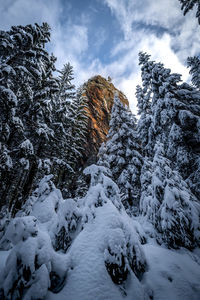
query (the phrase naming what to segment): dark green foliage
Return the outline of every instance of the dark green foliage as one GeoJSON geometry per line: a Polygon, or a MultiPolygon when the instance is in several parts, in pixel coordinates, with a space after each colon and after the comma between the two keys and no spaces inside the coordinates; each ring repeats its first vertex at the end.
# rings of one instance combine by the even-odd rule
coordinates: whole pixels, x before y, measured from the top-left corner
{"type": "Polygon", "coordinates": [[[10,31],[0,33],[0,105],[0,178],[1,182],[0,195],[1,200],[0,207],[7,205],[14,215],[20,209],[32,190],[43,176],[52,173],[54,174],[54,181],[57,185],[66,195],[70,193],[69,188],[73,189],[75,182],[74,175],[83,154],[83,149],[85,141],[85,134],[87,119],[85,109],[86,101],[82,94],[84,89],[80,89],[76,95],[74,86],[71,82],[73,78],[73,68],[68,62],[61,71],[58,79],[53,76],[56,58],[45,50],[46,43],[50,40],[50,27],[44,22],[41,26],[37,25],[17,26],[12,27],[10,31]]]}
{"type": "Polygon", "coordinates": [[[7,204],[14,212],[21,207],[21,203],[29,193],[33,180],[37,172],[39,158],[45,155],[46,149],[45,150],[46,142],[52,137],[53,133],[51,126],[51,108],[52,110],[51,98],[57,89],[57,84],[51,73],[55,70],[54,64],[55,58],[48,55],[44,48],[45,44],[50,40],[50,27],[44,22],[41,26],[37,25],[17,26],[12,27],[10,31],[0,33],[0,60],[1,64],[0,71],[1,82],[0,89],[0,106],[1,110],[0,117],[0,128],[1,132],[0,149],[0,175],[2,186],[0,191],[1,201],[1,206],[7,204]]]}
{"type": "Polygon", "coordinates": [[[56,251],[61,250],[65,253],[71,244],[72,240],[70,236],[68,230],[67,232],[64,226],[62,226],[60,230],[56,236],[55,239],[55,249],[56,251]]]}
{"type": "Polygon", "coordinates": [[[121,103],[117,96],[115,96],[114,105],[113,105],[109,132],[107,138],[107,143],[103,144],[99,152],[99,159],[98,164],[103,165],[110,168],[114,180],[118,185],[120,189],[122,196],[122,201],[124,205],[129,211],[133,213],[137,212],[138,207],[139,203],[140,193],[140,172],[142,164],[142,158],[140,145],[138,141],[136,126],[136,120],[130,110],[121,103]]]}
{"type": "Polygon", "coordinates": [[[64,85],[63,80],[66,80],[66,85],[65,96],[63,92],[57,95],[56,94],[57,104],[56,112],[57,118],[55,124],[56,139],[55,152],[55,156],[59,156],[60,160],[59,161],[60,164],[56,184],[63,192],[64,197],[69,197],[73,195],[77,185],[76,182],[79,175],[75,173],[80,168],[81,162],[83,158],[84,152],[84,146],[86,142],[87,119],[86,110],[87,104],[87,100],[85,96],[83,96],[85,88],[81,87],[77,90],[76,94],[72,91],[73,87],[70,83],[73,77],[72,67],[68,64],[63,69],[64,74],[60,83],[61,88],[64,85]]]}
{"type": "Polygon", "coordinates": [[[140,204],[140,211],[154,226],[161,235],[157,237],[157,241],[166,243],[171,248],[178,248],[182,246],[184,247],[191,248],[200,243],[199,238],[199,231],[200,205],[194,195],[190,191],[189,187],[182,178],[178,172],[172,170],[170,160],[164,157],[164,150],[162,144],[157,143],[155,147],[155,154],[152,162],[149,162],[147,158],[142,169],[141,181],[142,187],[142,194],[140,204]]]}
{"type": "Polygon", "coordinates": [[[195,56],[193,57],[188,57],[187,61],[187,65],[189,69],[190,67],[190,73],[192,77],[191,80],[193,84],[196,88],[200,89],[200,61],[199,57],[195,56]]]}
{"type": "Polygon", "coordinates": [[[154,147],[157,141],[163,143],[167,158],[171,160],[173,167],[177,169],[181,175],[189,184],[193,192],[199,197],[197,174],[199,174],[199,164],[198,160],[199,154],[199,128],[198,123],[200,120],[200,103],[199,99],[200,95],[198,91],[186,83],[180,84],[180,74],[171,74],[171,70],[167,69],[160,63],[156,63],[149,60],[149,55],[139,53],[142,73],[143,88],[137,88],[138,105],[141,112],[141,117],[138,123],[138,128],[139,134],[143,148],[143,155],[153,158],[154,154],[154,147]]]}
{"type": "Polygon", "coordinates": [[[144,163],[141,174],[141,183],[142,193],[140,201],[140,210],[161,234],[161,240],[165,242],[168,246],[174,248],[182,246],[190,248],[199,243],[198,235],[199,229],[199,216],[200,212],[197,200],[199,197],[199,183],[198,176],[200,168],[199,163],[199,129],[198,125],[200,120],[200,95],[197,90],[185,83],[180,84],[180,74],[171,74],[171,70],[165,68],[162,64],[151,61],[148,54],[139,53],[139,61],[141,66],[143,86],[137,88],[138,107],[141,117],[138,123],[140,140],[143,146],[144,163]]]}
{"type": "Polygon", "coordinates": [[[108,251],[111,257],[113,257],[113,260],[116,261],[115,263],[112,263],[106,260],[105,263],[105,265],[110,276],[112,280],[115,284],[122,284],[127,278],[129,271],[126,265],[124,257],[121,253],[121,255],[122,256],[118,257],[119,263],[117,263],[117,260],[115,253],[112,253],[112,251],[109,247],[108,250],[108,251]]]}
{"type": "Polygon", "coordinates": [[[195,7],[197,6],[196,18],[198,19],[198,23],[200,24],[200,5],[199,0],[179,0],[182,6],[181,5],[181,10],[183,10],[184,17],[190,10],[191,10],[195,7]]]}

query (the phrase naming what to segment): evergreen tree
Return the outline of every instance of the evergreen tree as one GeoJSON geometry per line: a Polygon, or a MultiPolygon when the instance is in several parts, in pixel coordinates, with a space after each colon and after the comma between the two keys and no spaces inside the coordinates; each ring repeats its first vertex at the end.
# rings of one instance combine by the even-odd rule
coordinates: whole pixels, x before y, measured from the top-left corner
{"type": "Polygon", "coordinates": [[[191,193],[189,188],[178,172],[171,169],[171,163],[164,155],[164,148],[161,143],[157,143],[155,147],[155,153],[153,162],[149,162],[147,157],[145,160],[142,170],[141,178],[142,192],[140,207],[141,212],[153,225],[157,232],[156,235],[158,241],[166,243],[171,248],[183,247],[190,248],[194,247],[200,243],[199,237],[200,229],[199,223],[200,219],[200,205],[194,195],[191,193]]]}
{"type": "Polygon", "coordinates": [[[86,119],[85,108],[86,102],[84,97],[79,94],[75,95],[74,85],[70,82],[73,80],[73,71],[72,67],[68,62],[61,71],[58,78],[54,78],[55,64],[56,58],[45,50],[45,45],[50,39],[50,27],[45,22],[41,26],[37,25],[19,26],[12,27],[10,31],[0,33],[0,55],[1,65],[0,69],[1,83],[0,90],[1,98],[0,107],[1,105],[0,126],[1,133],[0,148],[0,175],[2,186],[0,191],[1,201],[1,206],[7,204],[14,214],[21,206],[30,193],[32,189],[44,175],[54,173],[55,177],[54,181],[63,191],[68,189],[73,180],[74,174],[80,159],[83,154],[83,147],[85,136],[86,119]]]}
{"type": "Polygon", "coordinates": [[[13,26],[10,31],[6,32],[1,31],[0,36],[0,55],[1,65],[0,69],[1,83],[0,91],[1,97],[1,115],[0,117],[1,143],[0,147],[1,151],[1,176],[2,187],[0,192],[1,198],[1,206],[7,203],[14,211],[21,206],[21,202],[25,196],[29,193],[37,168],[37,158],[43,155],[46,142],[53,134],[51,127],[50,129],[51,117],[51,97],[57,87],[56,83],[52,76],[55,59],[49,56],[44,49],[45,44],[50,40],[50,28],[45,22],[41,26],[37,25],[19,26],[13,26]]]}
{"type": "Polygon", "coordinates": [[[99,152],[99,159],[98,164],[103,165],[110,168],[113,178],[118,185],[122,194],[122,200],[126,208],[133,211],[131,212],[137,211],[140,195],[140,172],[142,164],[142,159],[140,146],[138,142],[136,127],[136,120],[129,109],[122,104],[119,99],[117,95],[115,95],[114,102],[112,110],[109,133],[107,137],[107,143],[103,144],[99,152]]]}
{"type": "Polygon", "coordinates": [[[67,151],[68,151],[68,156],[71,162],[71,165],[74,171],[74,176],[70,178],[68,176],[68,186],[70,186],[70,194],[74,196],[77,195],[83,195],[88,188],[88,186],[85,181],[85,176],[79,173],[81,169],[84,164],[85,158],[85,145],[87,141],[87,137],[88,119],[87,113],[88,109],[88,101],[85,95],[85,90],[84,85],[78,88],[76,93],[76,97],[71,105],[71,111],[70,115],[71,121],[71,136],[72,138],[70,146],[67,151]]]}
{"type": "Polygon", "coordinates": [[[60,250],[65,253],[68,249],[70,246],[74,238],[75,234],[79,229],[79,225],[81,218],[81,214],[76,202],[72,199],[68,199],[62,202],[60,206],[58,212],[58,222],[56,225],[56,230],[55,239],[53,243],[54,247],[56,251],[60,250]]]}
{"type": "Polygon", "coordinates": [[[198,22],[200,25],[200,5],[199,0],[179,0],[182,6],[181,5],[181,10],[183,10],[184,17],[190,10],[192,10],[196,5],[197,7],[196,18],[198,18],[198,22]]]}
{"type": "Polygon", "coordinates": [[[71,105],[71,111],[69,115],[71,117],[72,123],[71,128],[72,126],[72,132],[73,140],[70,146],[69,153],[69,158],[71,155],[71,159],[72,163],[74,169],[76,169],[78,164],[76,163],[83,157],[84,145],[86,142],[87,120],[88,120],[86,108],[88,107],[87,102],[87,98],[83,95],[85,94],[84,87],[82,86],[77,90],[76,97],[74,100],[71,105]]]}
{"type": "MultiPolygon", "coordinates": [[[[77,91],[75,96],[71,91],[73,86],[69,83],[72,78],[72,74],[70,71],[70,78],[65,77],[70,87],[68,93],[66,89],[65,96],[70,97],[65,99],[65,109],[63,110],[62,108],[57,110],[58,114],[58,119],[61,123],[55,123],[58,132],[57,137],[58,142],[56,149],[56,153],[60,153],[60,156],[63,160],[59,162],[64,166],[61,168],[59,168],[59,176],[58,187],[60,187],[64,193],[64,196],[70,197],[76,187],[77,174],[76,173],[82,164],[81,165],[81,161],[84,157],[84,144],[86,143],[87,121],[87,99],[84,95],[84,88],[80,87],[77,91]]],[[[67,67],[70,66],[68,63],[67,67]]],[[[71,72],[72,68],[70,67],[71,72]]]]}
{"type": "Polygon", "coordinates": [[[37,227],[35,218],[27,216],[23,218],[15,218],[9,225],[6,234],[7,238],[11,241],[14,247],[12,249],[6,262],[6,268],[4,269],[3,278],[1,278],[0,287],[3,291],[3,299],[43,299],[48,291],[49,285],[49,274],[51,270],[51,263],[52,255],[50,251],[50,243],[48,235],[41,235],[37,227]],[[24,248],[28,251],[28,255],[24,255],[24,248]]]}
{"type": "MultiPolygon", "coordinates": [[[[199,172],[199,161],[198,157],[199,141],[199,126],[198,128],[200,106],[199,99],[199,92],[187,84],[186,83],[180,84],[180,74],[171,74],[170,69],[166,69],[161,63],[157,64],[149,60],[149,56],[144,56],[146,59],[142,61],[142,67],[143,89],[142,88],[138,91],[140,96],[139,103],[146,101],[145,94],[147,84],[151,95],[151,100],[150,104],[151,108],[151,117],[147,119],[149,120],[148,128],[145,124],[146,118],[144,117],[139,122],[139,131],[141,135],[141,139],[145,141],[144,155],[145,155],[153,159],[154,155],[154,146],[157,141],[163,143],[166,155],[172,162],[173,168],[177,169],[185,180],[187,180],[192,190],[198,197],[199,189],[199,183],[197,179],[199,172]],[[141,128],[144,128],[142,133],[141,128]]],[[[142,116],[146,116],[145,108],[144,106],[142,116]]]]}
{"type": "Polygon", "coordinates": [[[75,90],[74,92],[75,87],[72,83],[72,82],[74,79],[73,72],[73,68],[70,64],[69,61],[68,63],[64,65],[63,69],[60,71],[58,72],[60,73],[59,78],[59,90],[57,95],[59,99],[61,107],[63,105],[63,109],[66,109],[66,102],[70,100],[73,100],[75,96],[75,90]]]}
{"type": "Polygon", "coordinates": [[[68,62],[59,73],[60,73],[58,80],[59,88],[54,98],[54,108],[53,125],[55,133],[54,139],[53,152],[53,166],[52,171],[55,175],[55,182],[58,187],[63,191],[64,187],[64,183],[66,180],[66,176],[74,176],[74,170],[69,155],[70,151],[69,150],[73,142],[74,138],[72,134],[73,114],[72,104],[75,99],[75,87],[72,83],[73,77],[73,68],[68,62]]]}
{"type": "Polygon", "coordinates": [[[138,113],[140,114],[140,118],[138,122],[138,131],[142,147],[143,155],[151,156],[153,147],[153,141],[155,134],[155,130],[152,124],[152,115],[151,106],[153,94],[152,85],[152,71],[154,67],[155,63],[152,61],[150,61],[150,57],[147,53],[139,52],[139,64],[141,68],[142,87],[137,86],[136,91],[136,97],[138,102],[137,107],[138,105],[138,113]]]}
{"type": "MultiPolygon", "coordinates": [[[[38,221],[42,223],[44,228],[48,231],[51,238],[52,245],[56,251],[60,250],[65,253],[74,239],[75,232],[80,222],[81,214],[76,202],[72,199],[63,200],[63,198],[60,190],[56,188],[53,182],[53,175],[47,175],[40,181],[37,187],[29,198],[23,206],[20,214],[17,215],[24,216],[28,215],[30,216],[34,216],[38,221]]],[[[2,245],[6,245],[6,241],[4,238],[1,242],[2,245]]]]}
{"type": "Polygon", "coordinates": [[[138,110],[138,113],[140,116],[137,127],[138,135],[140,140],[142,151],[144,155],[147,151],[148,140],[149,136],[149,128],[152,121],[150,97],[151,97],[151,91],[147,92],[146,96],[145,93],[145,91],[138,85],[136,88],[136,94],[138,110]]]}
{"type": "Polygon", "coordinates": [[[190,69],[190,73],[192,77],[191,80],[193,84],[196,88],[200,89],[200,61],[199,57],[195,56],[193,57],[188,57],[187,61],[187,65],[190,69]]]}
{"type": "Polygon", "coordinates": [[[143,251],[142,251],[140,238],[141,239],[135,227],[125,223],[121,217],[124,211],[121,201],[118,187],[110,177],[112,175],[109,169],[103,166],[91,165],[84,170],[84,173],[91,176],[91,181],[89,189],[86,195],[82,200],[83,202],[81,203],[84,208],[84,213],[82,218],[83,228],[87,223],[96,222],[93,220],[102,214],[104,222],[99,226],[103,226],[106,234],[104,238],[105,249],[104,252],[104,260],[107,271],[114,283],[120,285],[127,280],[129,274],[133,274],[141,281],[146,265],[146,263],[143,251]]]}

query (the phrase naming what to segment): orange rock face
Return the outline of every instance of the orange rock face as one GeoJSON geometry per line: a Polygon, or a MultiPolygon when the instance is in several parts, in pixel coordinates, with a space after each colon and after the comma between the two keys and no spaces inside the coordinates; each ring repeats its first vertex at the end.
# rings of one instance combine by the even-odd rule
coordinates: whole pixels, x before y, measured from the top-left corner
{"type": "Polygon", "coordinates": [[[109,129],[109,124],[114,97],[115,92],[118,92],[119,98],[123,104],[129,106],[129,103],[126,97],[121,91],[117,90],[111,82],[102,77],[98,75],[88,80],[88,81],[85,85],[86,96],[88,100],[88,107],[87,111],[88,117],[88,128],[87,143],[85,146],[85,159],[88,164],[95,162],[98,151],[100,146],[106,139],[107,134],[109,129]]]}

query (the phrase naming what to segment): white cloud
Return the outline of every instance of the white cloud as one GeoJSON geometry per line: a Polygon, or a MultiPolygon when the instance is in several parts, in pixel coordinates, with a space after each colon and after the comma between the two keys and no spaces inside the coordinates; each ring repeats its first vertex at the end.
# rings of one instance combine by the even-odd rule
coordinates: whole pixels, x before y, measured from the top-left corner
{"type": "Polygon", "coordinates": [[[95,40],[94,47],[95,47],[97,51],[101,49],[100,48],[104,43],[106,40],[108,35],[106,31],[103,27],[101,27],[98,29],[97,30],[95,34],[95,36],[96,42],[95,40]]]}
{"type": "Polygon", "coordinates": [[[88,48],[88,38],[87,27],[70,23],[69,21],[68,23],[62,26],[57,26],[52,33],[51,47],[52,47],[55,56],[58,57],[58,67],[61,67],[66,61],[72,61],[76,60],[77,56],[81,58],[82,53],[84,53],[88,48]]]}
{"type": "MultiPolygon", "coordinates": [[[[175,53],[173,51],[170,46],[171,37],[167,34],[163,34],[162,38],[158,38],[153,35],[143,36],[141,42],[137,44],[137,47],[129,50],[126,54],[127,59],[123,62],[129,62],[128,58],[134,59],[134,63],[131,65],[134,67],[132,72],[127,78],[123,76],[117,80],[117,84],[122,91],[126,94],[130,102],[130,106],[132,110],[136,115],[137,112],[137,108],[136,110],[137,102],[135,97],[136,85],[141,84],[140,71],[137,65],[137,54],[140,50],[145,52],[152,53],[151,59],[156,61],[161,62],[166,66],[164,67],[170,68],[174,72],[182,74],[182,80],[187,81],[189,76],[188,69],[184,66],[182,64],[175,53]]],[[[125,71],[128,68],[125,63],[124,67],[125,71]]]]}
{"type": "Polygon", "coordinates": [[[199,41],[200,28],[195,17],[195,11],[190,11],[184,18],[179,1],[171,0],[160,1],[154,0],[145,0],[141,1],[131,0],[103,0],[108,5],[112,12],[116,17],[124,34],[125,40],[133,39],[134,31],[139,29],[133,29],[136,24],[141,26],[145,25],[150,26],[148,25],[156,26],[162,30],[168,31],[171,36],[171,46],[182,61],[182,62],[186,61],[187,57],[200,53],[200,45],[199,41]]]}
{"type": "Polygon", "coordinates": [[[113,71],[116,76],[116,81],[118,85],[127,95],[130,101],[130,105],[134,111],[136,106],[135,91],[135,86],[139,83],[140,79],[138,75],[139,70],[137,64],[137,55],[139,51],[145,51],[152,55],[152,59],[156,61],[160,61],[174,72],[182,74],[182,80],[187,81],[189,77],[188,69],[185,66],[186,60],[188,56],[197,55],[200,51],[200,43],[197,41],[200,33],[200,28],[195,17],[195,12],[191,12],[184,18],[178,1],[170,0],[161,1],[153,0],[145,0],[141,1],[131,0],[104,0],[104,1],[118,21],[120,26],[120,30],[124,33],[124,37],[116,47],[112,51],[112,58],[121,57],[107,68],[113,71]],[[129,71],[127,76],[121,76],[124,70],[129,71]],[[120,64],[118,68],[116,64],[120,64]],[[158,36],[158,30],[160,33],[158,36]],[[132,66],[132,72],[130,69],[132,66]]]}
{"type": "Polygon", "coordinates": [[[1,13],[0,24],[1,29],[5,30],[9,29],[11,25],[26,25],[32,23],[38,22],[39,23],[44,22],[48,22],[52,27],[55,26],[59,16],[62,10],[61,0],[47,0],[49,1],[37,0],[0,0],[1,13]]]}
{"type": "MultiPolygon", "coordinates": [[[[132,109],[136,113],[135,87],[140,81],[140,71],[138,65],[138,52],[142,50],[147,52],[152,55],[153,60],[162,62],[174,72],[183,74],[183,80],[188,80],[188,71],[184,64],[187,56],[192,56],[200,52],[200,45],[198,41],[199,33],[200,28],[194,15],[195,12],[190,12],[185,18],[180,9],[180,4],[178,0],[166,0],[162,1],[154,0],[104,0],[104,2],[109,8],[119,25],[119,31],[123,32],[123,36],[111,50],[110,53],[104,53],[111,61],[105,64],[98,57],[92,60],[92,56],[94,48],[98,51],[104,42],[108,35],[103,26],[96,29],[96,42],[93,43],[93,48],[89,48],[89,26],[93,26],[90,21],[91,8],[89,13],[87,9],[78,16],[73,17],[70,13],[70,6],[69,2],[60,0],[0,0],[1,14],[0,25],[1,29],[6,30],[12,25],[20,24],[24,25],[36,22],[40,23],[46,21],[52,26],[52,34],[51,43],[49,47],[50,51],[58,58],[57,67],[61,69],[63,64],[69,61],[74,68],[75,76],[75,82],[78,86],[92,76],[99,74],[105,77],[112,76],[114,84],[124,92],[128,97],[132,109]],[[160,29],[160,36],[156,33],[160,29]],[[85,60],[86,54],[89,59],[85,60]]],[[[95,14],[97,12],[94,6],[95,14]]]]}
{"type": "MultiPolygon", "coordinates": [[[[24,25],[37,23],[48,22],[52,29],[51,36],[51,42],[48,46],[48,48],[57,58],[57,68],[62,68],[63,64],[69,61],[73,66],[76,71],[76,76],[85,72],[84,71],[82,65],[82,54],[88,50],[88,31],[86,23],[87,18],[82,13],[79,17],[79,23],[75,23],[70,17],[69,11],[70,9],[70,4],[66,3],[63,4],[61,0],[50,0],[46,1],[42,0],[0,0],[1,13],[0,24],[0,28],[7,31],[13,25],[24,25]],[[63,12],[63,8],[66,17],[64,22],[61,23],[61,19],[63,12]]],[[[86,80],[85,76],[80,76],[86,80]]],[[[75,81],[80,82],[80,79],[75,81]]]]}

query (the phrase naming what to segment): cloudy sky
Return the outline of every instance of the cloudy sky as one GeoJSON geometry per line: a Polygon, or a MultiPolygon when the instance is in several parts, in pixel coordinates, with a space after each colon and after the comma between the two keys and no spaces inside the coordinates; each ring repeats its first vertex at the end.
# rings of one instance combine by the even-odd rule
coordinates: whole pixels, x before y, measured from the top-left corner
{"type": "Polygon", "coordinates": [[[57,58],[57,68],[62,68],[63,64],[69,61],[74,68],[76,86],[80,84],[93,75],[99,74],[106,77],[110,75],[114,84],[125,93],[129,100],[132,110],[136,113],[135,88],[140,81],[140,73],[138,65],[138,52],[142,50],[147,52],[152,55],[153,60],[160,61],[173,71],[182,74],[182,80],[189,80],[188,70],[185,66],[187,57],[200,54],[200,44],[199,40],[200,32],[200,27],[195,16],[195,11],[192,11],[184,17],[180,8],[180,4],[178,0],[0,0],[0,30],[7,30],[13,25],[24,25],[36,22],[40,24],[43,22],[48,22],[52,29],[52,35],[51,42],[48,46],[48,50],[54,53],[57,58]]]}

